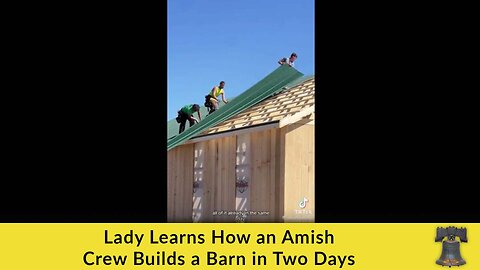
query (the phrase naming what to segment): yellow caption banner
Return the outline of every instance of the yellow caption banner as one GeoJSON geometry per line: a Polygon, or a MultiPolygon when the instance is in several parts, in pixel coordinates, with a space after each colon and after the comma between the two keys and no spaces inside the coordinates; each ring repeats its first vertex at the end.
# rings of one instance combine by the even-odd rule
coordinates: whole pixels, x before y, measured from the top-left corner
{"type": "Polygon", "coordinates": [[[459,244],[457,257],[466,261],[458,269],[480,269],[480,224],[439,224],[345,223],[333,224],[311,223],[246,223],[224,224],[205,223],[199,224],[166,223],[152,224],[101,224],[93,223],[77,224],[73,223],[35,224],[28,223],[16,224],[0,224],[0,269],[63,269],[88,269],[92,270],[109,269],[136,270],[161,269],[358,269],[366,270],[385,269],[441,269],[449,267],[436,264],[444,251],[443,258],[451,256],[452,246],[443,247],[443,241],[449,241],[448,236],[438,241],[434,241],[439,232],[444,234],[451,233],[447,228],[454,226],[458,232],[465,232],[466,242],[456,237],[459,244]]]}

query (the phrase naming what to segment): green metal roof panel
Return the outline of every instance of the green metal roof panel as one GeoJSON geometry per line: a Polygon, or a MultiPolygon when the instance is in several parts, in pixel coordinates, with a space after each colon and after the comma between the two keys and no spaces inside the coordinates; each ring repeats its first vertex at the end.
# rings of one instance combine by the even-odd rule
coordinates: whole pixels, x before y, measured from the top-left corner
{"type": "Polygon", "coordinates": [[[224,121],[276,93],[282,91],[282,87],[295,80],[303,76],[304,75],[294,68],[287,65],[282,65],[254,85],[210,115],[203,117],[203,120],[181,133],[167,141],[167,151],[177,146],[205,130],[219,123],[224,121]]]}

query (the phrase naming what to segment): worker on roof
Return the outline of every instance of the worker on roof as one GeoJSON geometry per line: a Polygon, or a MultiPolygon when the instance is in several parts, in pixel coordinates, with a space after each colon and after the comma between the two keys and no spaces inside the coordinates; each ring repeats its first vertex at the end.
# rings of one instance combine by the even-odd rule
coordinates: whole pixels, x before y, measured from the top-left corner
{"type": "Polygon", "coordinates": [[[179,129],[179,134],[183,132],[185,129],[186,122],[188,119],[190,126],[190,127],[202,120],[201,119],[200,106],[197,104],[190,104],[181,108],[178,112],[178,117],[177,115],[176,121],[180,124],[179,129]],[[196,111],[198,115],[198,120],[194,117],[193,116],[193,115],[196,111]]]}
{"type": "Polygon", "coordinates": [[[294,51],[289,58],[283,57],[285,58],[281,58],[278,62],[278,64],[282,65],[287,64],[291,67],[295,66],[294,65],[294,61],[297,59],[297,55],[294,51]]]}
{"type": "Polygon", "coordinates": [[[224,89],[225,83],[224,81],[221,81],[218,86],[214,86],[210,92],[206,97],[205,95],[205,104],[204,104],[207,108],[210,114],[219,108],[219,102],[218,97],[221,95],[222,100],[226,105],[228,102],[225,97],[224,89]]]}

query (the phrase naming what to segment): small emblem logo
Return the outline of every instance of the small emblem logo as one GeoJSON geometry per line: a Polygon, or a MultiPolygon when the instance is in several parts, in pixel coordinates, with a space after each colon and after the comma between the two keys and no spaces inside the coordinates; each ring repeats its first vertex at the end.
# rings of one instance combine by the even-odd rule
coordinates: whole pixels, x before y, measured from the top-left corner
{"type": "Polygon", "coordinates": [[[299,207],[303,209],[304,208],[306,207],[306,202],[307,204],[308,200],[306,197],[302,197],[304,198],[299,202],[299,207]]]}
{"type": "Polygon", "coordinates": [[[442,242],[442,252],[440,258],[435,262],[439,265],[446,266],[458,266],[466,264],[466,261],[462,257],[460,253],[460,242],[467,242],[467,228],[459,228],[452,226],[445,227],[438,227],[436,235],[435,242],[442,242]],[[457,241],[457,236],[460,241],[457,241]]]}

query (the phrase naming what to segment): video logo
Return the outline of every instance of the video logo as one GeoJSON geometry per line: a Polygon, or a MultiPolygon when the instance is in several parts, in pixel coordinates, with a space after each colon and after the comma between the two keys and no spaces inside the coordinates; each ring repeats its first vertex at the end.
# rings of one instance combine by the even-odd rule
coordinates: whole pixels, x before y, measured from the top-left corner
{"type": "Polygon", "coordinates": [[[303,197],[303,198],[299,203],[299,207],[303,209],[304,208],[305,208],[308,201],[309,200],[305,197],[303,197]]]}

